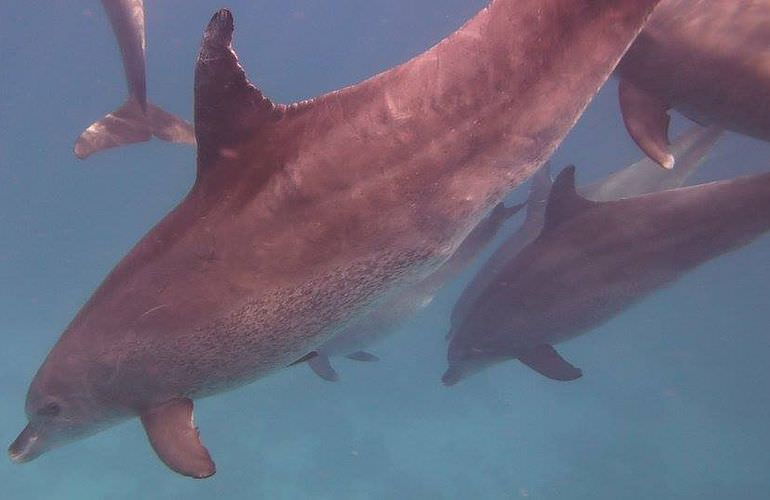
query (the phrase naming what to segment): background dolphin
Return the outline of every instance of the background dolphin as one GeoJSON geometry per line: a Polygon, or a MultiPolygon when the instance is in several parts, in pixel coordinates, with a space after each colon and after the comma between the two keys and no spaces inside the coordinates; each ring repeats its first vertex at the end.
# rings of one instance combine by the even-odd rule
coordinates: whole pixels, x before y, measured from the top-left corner
{"type": "Polygon", "coordinates": [[[192,400],[238,387],[281,369],[319,346],[388,292],[429,273],[447,259],[485,213],[540,166],[564,138],[642,27],[658,0],[496,0],[452,35],[418,57],[359,84],[290,106],[274,104],[249,82],[232,48],[233,18],[225,9],[214,15],[205,33],[195,72],[195,129],[198,148],[196,182],[187,197],[142,239],[114,269],[66,329],[35,376],[27,396],[27,426],[10,448],[11,458],[22,463],[50,449],[138,416],[157,455],[175,472],[199,478],[211,476],[216,470],[194,427],[192,400]]]}
{"type": "Polygon", "coordinates": [[[765,140],[770,140],[770,75],[767,62],[770,58],[770,0],[664,0],[618,66],[620,102],[624,121],[631,136],[646,154],[667,168],[673,167],[673,157],[668,145],[668,109],[674,109],[702,125],[713,125],[765,140]]]}
{"type": "Polygon", "coordinates": [[[568,167],[557,177],[548,200],[545,224],[539,237],[505,264],[496,277],[468,308],[462,322],[455,325],[448,352],[449,367],[442,379],[446,385],[452,385],[490,365],[510,359],[518,359],[539,373],[556,380],[573,380],[581,376],[581,371],[559,356],[552,346],[597,327],[656,290],[673,282],[702,263],[746,245],[770,229],[770,173],[660,192],[608,202],[593,202],[578,195],[574,185],[574,167],[568,167]]]}
{"type": "MultiPolygon", "coordinates": [[[[595,201],[609,201],[680,187],[701,165],[721,134],[720,129],[713,127],[706,128],[694,125],[675,140],[671,148],[679,166],[673,170],[663,170],[651,159],[645,158],[595,183],[578,188],[579,192],[588,199],[595,201]]],[[[552,183],[549,165],[547,164],[532,177],[525,220],[516,232],[505,240],[470,281],[456,302],[451,314],[451,325],[459,325],[476,299],[499,274],[503,266],[539,235],[544,224],[546,204],[551,188],[552,183]]],[[[447,337],[451,336],[453,328],[449,330],[447,337]]]]}
{"type": "Polygon", "coordinates": [[[434,272],[420,282],[403,288],[392,294],[369,312],[363,315],[337,335],[317,349],[306,362],[317,375],[328,381],[338,381],[338,375],[329,361],[329,357],[344,356],[353,360],[366,362],[379,360],[376,356],[364,350],[394,333],[416,314],[429,305],[440,289],[459,275],[470,265],[495,237],[505,222],[525,206],[520,204],[509,207],[500,202],[468,235],[449,259],[434,272]]]}
{"type": "Polygon", "coordinates": [[[96,152],[106,149],[127,144],[147,141],[153,136],[166,141],[191,144],[195,144],[195,138],[191,123],[167,112],[147,101],[145,71],[145,50],[146,44],[143,0],[102,0],[102,4],[109,18],[121,52],[128,90],[128,97],[125,103],[119,108],[88,127],[77,140],[74,149],[76,156],[83,159],[96,152]]]}

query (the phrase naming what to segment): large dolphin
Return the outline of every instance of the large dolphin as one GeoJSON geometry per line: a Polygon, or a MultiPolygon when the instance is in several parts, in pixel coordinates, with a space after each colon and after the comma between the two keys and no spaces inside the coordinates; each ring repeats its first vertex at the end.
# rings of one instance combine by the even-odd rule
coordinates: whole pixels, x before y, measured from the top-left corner
{"type": "Polygon", "coordinates": [[[770,16],[770,0],[663,0],[645,28],[618,66],[620,103],[626,126],[634,140],[649,156],[665,167],[672,168],[674,159],[668,145],[668,109],[675,109],[700,124],[717,126],[768,141],[770,137],[770,16]]]}
{"type": "Polygon", "coordinates": [[[436,294],[448,283],[457,277],[470,265],[495,237],[505,222],[523,208],[524,203],[507,207],[500,202],[468,235],[449,259],[425,279],[396,291],[367,313],[357,318],[334,337],[325,343],[308,356],[307,363],[318,376],[329,381],[337,381],[339,377],[329,360],[330,357],[343,356],[353,360],[366,362],[378,360],[377,356],[364,350],[396,332],[408,321],[430,304],[436,294]]]}
{"type": "Polygon", "coordinates": [[[194,144],[195,138],[192,125],[184,120],[148,102],[146,90],[145,69],[145,16],[143,0],[102,0],[102,4],[109,18],[120,49],[128,88],[128,97],[125,103],[119,108],[88,127],[77,140],[74,149],[76,156],[82,159],[96,152],[121,145],[147,141],[153,136],[163,140],[172,142],[194,144]]]}
{"type": "MultiPolygon", "coordinates": [[[[678,165],[676,169],[670,170],[661,169],[652,159],[645,158],[596,182],[586,186],[578,187],[579,192],[585,197],[594,201],[610,201],[680,187],[699,168],[718,139],[721,135],[721,129],[694,125],[674,140],[671,148],[678,165]]],[[[454,306],[451,316],[451,325],[459,325],[480,293],[484,292],[491,282],[496,279],[504,265],[508,262],[539,235],[544,223],[546,203],[552,184],[549,165],[545,164],[532,178],[525,220],[516,232],[506,239],[504,243],[496,250],[465,288],[454,306]]],[[[450,337],[454,328],[450,328],[447,336],[450,337]]]]}
{"type": "Polygon", "coordinates": [[[608,202],[593,202],[579,195],[574,186],[574,167],[568,167],[556,179],[548,199],[544,226],[538,238],[507,262],[483,292],[477,296],[451,337],[448,353],[449,367],[441,380],[451,386],[466,377],[496,363],[516,359],[545,376],[557,380],[575,380],[582,372],[558,355],[553,345],[587,332],[612,318],[661,287],[669,285],[700,264],[746,245],[770,229],[770,173],[676,189],[608,202]]]}
{"type": "Polygon", "coordinates": [[[156,453],[172,470],[194,477],[209,477],[216,470],[193,425],[193,399],[236,388],[285,367],[323,343],[383,295],[408,281],[421,278],[446,260],[484,214],[539,167],[569,131],[643,25],[658,0],[495,0],[454,34],[418,57],[356,85],[292,106],[274,104],[248,81],[231,45],[234,20],[226,9],[215,14],[206,30],[195,70],[195,128],[198,152],[196,181],[186,198],[139,242],[111,273],[69,325],[37,373],[28,392],[26,408],[29,424],[9,449],[12,458],[20,462],[133,417],[140,417],[156,453]]]}

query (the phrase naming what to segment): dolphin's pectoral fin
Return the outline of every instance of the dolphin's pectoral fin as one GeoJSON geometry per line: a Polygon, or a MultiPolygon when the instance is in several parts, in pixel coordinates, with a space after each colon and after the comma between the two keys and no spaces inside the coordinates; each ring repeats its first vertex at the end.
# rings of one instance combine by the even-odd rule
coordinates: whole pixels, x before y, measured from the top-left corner
{"type": "Polygon", "coordinates": [[[561,171],[552,185],[548,198],[545,211],[545,220],[542,232],[552,230],[563,222],[598,204],[579,195],[575,186],[575,166],[568,166],[561,171]]]}
{"type": "Polygon", "coordinates": [[[143,414],[141,419],[152,446],[159,457],[169,468],[183,475],[195,478],[204,478],[212,476],[215,472],[215,465],[206,449],[200,441],[198,431],[194,424],[193,413],[193,401],[187,398],[181,398],[172,400],[143,414]]]}
{"type": "Polygon", "coordinates": [[[318,356],[318,352],[314,351],[311,351],[311,352],[291,363],[287,366],[294,366],[308,361],[318,356]]]}
{"type": "Polygon", "coordinates": [[[551,379],[561,381],[572,381],[582,376],[582,371],[571,364],[561,357],[551,345],[542,344],[522,354],[518,355],[518,359],[524,364],[541,374],[551,379]]]}
{"type": "Polygon", "coordinates": [[[316,374],[323,379],[332,382],[338,381],[339,377],[337,373],[331,365],[328,356],[319,353],[318,355],[308,360],[307,363],[316,374]]]}
{"type": "Polygon", "coordinates": [[[379,361],[380,358],[375,355],[365,351],[357,351],[346,355],[347,358],[352,360],[364,362],[368,362],[379,361]]]}
{"type": "Polygon", "coordinates": [[[160,108],[148,102],[147,105],[147,121],[153,135],[159,139],[170,142],[176,143],[195,144],[195,135],[192,124],[183,119],[160,108]]]}
{"type": "Polygon", "coordinates": [[[195,131],[198,147],[198,176],[212,168],[223,158],[229,159],[238,157],[238,146],[247,140],[251,141],[268,132],[270,124],[280,119],[285,110],[285,106],[276,106],[249,82],[232,47],[232,36],[234,28],[232,13],[223,8],[213,16],[205,32],[195,71],[195,131]]]}
{"type": "Polygon", "coordinates": [[[147,141],[153,136],[143,109],[137,100],[130,97],[121,107],[89,126],[80,136],[75,143],[74,152],[78,158],[83,159],[97,152],[122,145],[147,141]]]}
{"type": "Polygon", "coordinates": [[[668,132],[670,117],[667,111],[669,107],[660,99],[639,88],[627,80],[621,78],[619,88],[619,95],[621,111],[625,125],[632,138],[641,149],[651,158],[666,169],[673,168],[675,160],[669,146],[668,132]]]}

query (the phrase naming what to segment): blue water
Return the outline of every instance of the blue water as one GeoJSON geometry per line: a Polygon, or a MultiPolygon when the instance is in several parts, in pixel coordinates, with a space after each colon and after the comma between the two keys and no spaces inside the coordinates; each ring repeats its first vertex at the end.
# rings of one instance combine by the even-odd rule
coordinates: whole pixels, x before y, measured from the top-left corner
{"type": "MultiPolygon", "coordinates": [[[[342,381],[334,384],[321,381],[302,365],[233,392],[197,402],[196,415],[203,439],[217,463],[218,475],[201,482],[171,474],[155,457],[137,420],[52,452],[21,467],[0,459],[0,499],[262,498],[403,499],[531,498],[544,499],[770,499],[770,350],[768,293],[770,238],[764,237],[750,246],[708,264],[594,332],[560,346],[560,352],[585,372],[575,383],[552,382],[513,362],[494,367],[451,388],[442,387],[447,316],[462,283],[443,291],[431,308],[374,351],[383,359],[378,364],[335,360],[342,381]]],[[[99,3],[94,0],[50,0],[46,2],[3,2],[0,17],[0,222],[0,443],[10,443],[25,423],[23,404],[27,385],[49,348],[95,287],[131,245],[182,197],[194,178],[194,151],[187,147],[154,142],[99,154],[84,162],[74,159],[71,144],[83,128],[122,102],[125,94],[122,69],[112,33],[99,3]]],[[[230,0],[237,22],[236,45],[251,79],[277,101],[288,102],[350,84],[415,55],[454,29],[483,5],[486,0],[333,0],[230,0]]],[[[202,30],[218,2],[183,0],[147,1],[149,98],[168,110],[191,119],[193,65],[202,30]]],[[[555,156],[554,167],[575,162],[581,181],[594,180],[641,157],[624,130],[617,109],[615,83],[610,81],[555,156]]],[[[769,145],[728,133],[693,182],[731,177],[768,170],[769,145]]],[[[675,131],[687,125],[677,118],[675,131]]]]}

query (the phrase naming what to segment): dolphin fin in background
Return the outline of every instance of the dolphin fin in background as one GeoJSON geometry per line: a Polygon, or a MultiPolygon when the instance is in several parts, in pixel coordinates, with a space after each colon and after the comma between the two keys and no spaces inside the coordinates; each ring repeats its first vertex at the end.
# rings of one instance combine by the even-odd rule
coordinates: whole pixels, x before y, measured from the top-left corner
{"type": "Polygon", "coordinates": [[[121,107],[89,126],[80,136],[75,143],[74,151],[77,158],[84,159],[97,152],[128,144],[148,141],[153,135],[165,141],[180,143],[195,144],[195,139],[193,127],[190,123],[147,102],[146,112],[135,98],[130,97],[121,107]]]}
{"type": "Polygon", "coordinates": [[[316,351],[311,351],[311,352],[307,354],[299,359],[289,364],[288,366],[294,366],[308,361],[318,356],[318,352],[316,351]]]}
{"type": "Polygon", "coordinates": [[[588,210],[598,203],[589,200],[583,197],[577,192],[575,184],[575,167],[571,165],[563,169],[556,178],[553,184],[549,195],[545,212],[545,221],[542,233],[553,229],[563,222],[572,218],[584,210],[588,210]]]}
{"type": "Polygon", "coordinates": [[[563,359],[551,345],[546,344],[542,344],[529,351],[518,356],[519,361],[532,369],[548,378],[559,381],[571,381],[582,377],[582,371],[563,359]]]}
{"type": "Polygon", "coordinates": [[[141,419],[153,449],[164,463],[173,470],[183,475],[199,479],[212,476],[216,470],[215,465],[206,449],[200,441],[198,431],[194,424],[193,413],[193,401],[187,398],[181,398],[172,400],[143,414],[141,419]]]}
{"type": "Polygon", "coordinates": [[[364,362],[370,362],[379,361],[380,358],[375,355],[365,351],[357,351],[346,355],[346,358],[357,361],[364,362]]]}
{"type": "Polygon", "coordinates": [[[192,124],[181,118],[164,110],[163,109],[148,102],[146,115],[152,135],[161,140],[174,143],[192,144],[196,144],[194,130],[192,124]]]}
{"type": "Polygon", "coordinates": [[[669,147],[668,133],[670,118],[668,111],[669,106],[661,100],[636,86],[627,80],[621,78],[619,88],[619,100],[624,123],[629,133],[638,146],[651,158],[664,168],[669,169],[674,168],[675,159],[669,147]]]}
{"type": "Polygon", "coordinates": [[[335,382],[339,380],[339,376],[335,369],[331,365],[328,356],[319,353],[317,356],[311,358],[307,362],[311,369],[321,378],[330,382],[335,382]]]}

